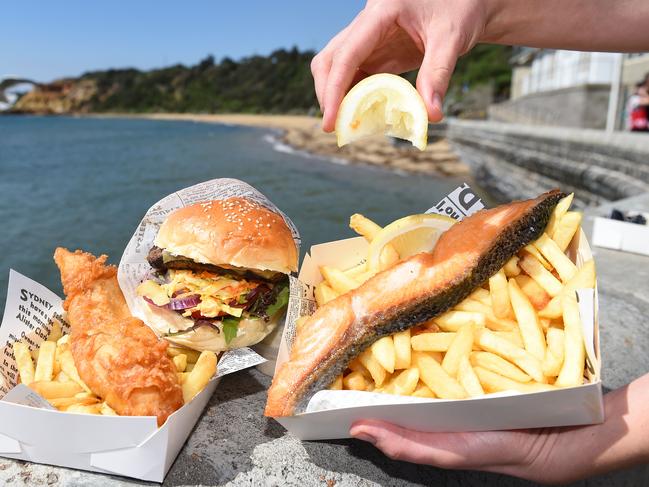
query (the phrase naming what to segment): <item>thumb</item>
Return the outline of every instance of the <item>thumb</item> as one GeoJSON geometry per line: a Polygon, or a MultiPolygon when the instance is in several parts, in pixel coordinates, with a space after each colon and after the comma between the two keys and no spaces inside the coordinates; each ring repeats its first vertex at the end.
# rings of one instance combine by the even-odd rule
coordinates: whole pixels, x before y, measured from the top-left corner
{"type": "Polygon", "coordinates": [[[416,83],[417,89],[424,100],[428,113],[429,120],[432,122],[440,121],[443,117],[443,112],[442,103],[447,91],[451,76],[455,67],[459,51],[455,48],[454,43],[447,40],[442,40],[427,43],[423,60],[419,72],[416,83]]]}

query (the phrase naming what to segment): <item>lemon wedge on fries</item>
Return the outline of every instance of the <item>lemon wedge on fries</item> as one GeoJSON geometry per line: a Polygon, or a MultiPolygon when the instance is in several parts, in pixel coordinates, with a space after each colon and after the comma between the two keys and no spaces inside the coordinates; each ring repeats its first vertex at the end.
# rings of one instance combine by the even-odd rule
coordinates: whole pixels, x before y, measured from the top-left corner
{"type": "Polygon", "coordinates": [[[450,228],[456,221],[450,217],[434,214],[418,214],[407,216],[395,221],[386,226],[375,235],[369,246],[367,262],[370,270],[378,272],[380,268],[380,256],[384,247],[389,244],[396,250],[401,260],[421,252],[430,252],[435,246],[441,234],[450,228]]]}
{"type": "Polygon", "coordinates": [[[427,142],[428,122],[427,111],[422,98],[414,87],[407,80],[392,74],[383,73],[370,76],[361,81],[352,88],[343,99],[338,112],[335,128],[338,146],[341,147],[356,140],[372,135],[383,134],[407,140],[420,150],[425,150],[427,142]]]}

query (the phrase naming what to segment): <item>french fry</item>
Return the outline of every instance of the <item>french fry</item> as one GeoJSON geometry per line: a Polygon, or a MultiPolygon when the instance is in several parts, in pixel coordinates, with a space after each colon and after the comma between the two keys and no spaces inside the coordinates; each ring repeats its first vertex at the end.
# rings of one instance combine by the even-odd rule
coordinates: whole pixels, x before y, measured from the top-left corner
{"type": "Polygon", "coordinates": [[[489,291],[483,288],[478,288],[469,295],[467,299],[472,299],[476,301],[480,302],[488,306],[492,306],[491,296],[489,291]]]}
{"type": "Polygon", "coordinates": [[[478,366],[486,369],[505,377],[509,378],[518,382],[525,383],[531,381],[531,377],[522,371],[517,367],[508,361],[493,353],[487,352],[472,352],[470,356],[470,362],[474,367],[478,366]]]}
{"type": "Polygon", "coordinates": [[[578,212],[569,212],[571,211],[565,213],[551,238],[555,241],[563,253],[566,250],[580,226],[582,219],[582,214],[578,212]]]}
{"type": "Polygon", "coordinates": [[[34,381],[35,375],[35,369],[31,354],[27,345],[21,342],[15,342],[13,345],[13,350],[16,363],[20,376],[21,383],[22,383],[28,386],[34,381]]]}
{"type": "Polygon", "coordinates": [[[467,356],[466,355],[461,357],[458,368],[458,381],[471,397],[475,397],[483,395],[484,391],[476,374],[471,365],[467,356]]]}
{"type": "Polygon", "coordinates": [[[66,350],[59,354],[58,353],[59,362],[62,370],[70,379],[79,385],[83,389],[87,392],[91,392],[90,389],[80,377],[78,371],[74,362],[74,359],[70,350],[66,350]]]}
{"type": "MultiPolygon", "coordinates": [[[[463,326],[467,324],[472,324],[484,327],[486,321],[485,316],[483,313],[472,311],[451,310],[435,318],[435,323],[443,330],[449,332],[456,332],[463,326]]],[[[475,303],[482,304],[477,302],[475,303]]]]}
{"type": "Polygon", "coordinates": [[[59,382],[71,382],[72,380],[65,372],[61,370],[56,376],[54,379],[54,381],[59,382]]]}
{"type": "Polygon", "coordinates": [[[469,324],[470,325],[465,325],[458,330],[445,355],[441,365],[444,370],[452,377],[456,377],[461,358],[470,354],[472,349],[474,339],[473,334],[473,326],[469,324]]]}
{"type": "Polygon", "coordinates": [[[564,253],[554,240],[553,240],[545,233],[535,241],[534,245],[544,256],[556,270],[563,282],[569,281],[577,272],[577,267],[564,253]]]}
{"type": "Polygon", "coordinates": [[[322,306],[328,302],[334,299],[339,295],[324,281],[316,285],[314,293],[315,297],[318,307],[322,306]]]}
{"type": "Polygon", "coordinates": [[[585,363],[585,349],[581,318],[577,301],[574,296],[566,296],[562,299],[565,338],[564,343],[565,345],[563,365],[555,383],[558,387],[566,387],[577,386],[583,384],[583,375],[585,363]]]}
{"type": "Polygon", "coordinates": [[[184,372],[187,366],[187,356],[184,354],[180,354],[172,358],[172,360],[178,372],[184,372]]]}
{"type": "Polygon", "coordinates": [[[200,352],[187,348],[174,345],[175,346],[168,346],[167,351],[167,355],[173,358],[174,357],[180,355],[186,355],[188,364],[195,364],[200,356],[200,352]]]}
{"type": "MultiPolygon", "coordinates": [[[[531,256],[535,258],[547,271],[552,271],[552,266],[545,258],[533,244],[529,244],[523,248],[524,252],[530,255],[524,255],[523,259],[524,258],[531,256]]],[[[520,260],[519,265],[520,267],[520,260]]]]}
{"type": "Polygon", "coordinates": [[[484,368],[477,366],[473,368],[480,381],[485,391],[489,393],[513,390],[526,393],[550,390],[556,389],[552,385],[534,382],[525,383],[521,383],[500,375],[484,368]]]}
{"type": "MultiPolygon", "coordinates": [[[[350,217],[350,227],[355,231],[362,236],[369,242],[371,242],[376,234],[383,228],[377,224],[360,214],[355,214],[350,217]]],[[[399,255],[392,245],[387,244],[383,249],[380,256],[380,271],[390,267],[399,260],[399,255]]]]}
{"type": "Polygon", "coordinates": [[[41,343],[38,359],[36,366],[34,380],[37,381],[51,381],[53,377],[56,346],[55,342],[46,341],[41,343]]]}
{"type": "Polygon", "coordinates": [[[372,353],[376,359],[387,372],[391,374],[394,373],[396,357],[395,349],[393,340],[391,336],[385,336],[374,342],[371,346],[372,353]]]}
{"type": "Polygon", "coordinates": [[[47,400],[51,399],[66,398],[72,397],[76,394],[84,391],[79,385],[74,382],[64,382],[66,383],[49,381],[35,381],[30,384],[29,387],[47,400]]]}
{"type": "Polygon", "coordinates": [[[556,377],[560,373],[564,358],[564,340],[565,342],[564,330],[550,326],[546,335],[548,346],[545,357],[542,364],[543,373],[548,377],[556,377]]]}
{"type": "Polygon", "coordinates": [[[101,406],[97,404],[91,405],[85,405],[73,404],[65,409],[66,412],[82,414],[87,414],[96,415],[100,414],[101,406]]]}
{"type": "Polygon", "coordinates": [[[507,278],[503,269],[502,269],[489,278],[489,283],[491,303],[494,315],[498,318],[509,318],[513,316],[513,312],[507,285],[507,278]]]}
{"type": "Polygon", "coordinates": [[[547,293],[536,281],[526,274],[522,274],[515,277],[516,282],[532,304],[536,310],[541,310],[550,302],[551,298],[547,293]]]}
{"type": "MultiPolygon", "coordinates": [[[[493,312],[492,307],[471,299],[466,299],[455,307],[455,309],[461,311],[482,313],[485,318],[485,326],[494,331],[510,331],[516,329],[517,325],[515,321],[507,318],[497,318],[493,312]]],[[[482,326],[478,322],[477,326],[482,326]]],[[[447,330],[451,332],[456,330],[447,330]]]]}
{"type": "Polygon", "coordinates": [[[362,262],[348,269],[343,271],[345,274],[352,278],[356,279],[357,277],[362,275],[368,272],[367,266],[367,262],[362,262]]]}
{"type": "Polygon", "coordinates": [[[363,391],[367,390],[368,383],[363,375],[359,372],[352,372],[344,377],[343,376],[342,382],[343,388],[347,390],[356,390],[363,391]]]}
{"type": "Polygon", "coordinates": [[[515,329],[511,331],[499,331],[493,332],[498,336],[502,338],[506,339],[516,346],[520,348],[524,348],[524,345],[519,329],[515,329]]]}
{"type": "Polygon", "coordinates": [[[553,211],[546,227],[545,232],[551,237],[553,237],[558,227],[560,221],[566,213],[571,204],[574,197],[574,193],[572,193],[567,196],[563,198],[558,202],[553,211]]]}
{"type": "Polygon", "coordinates": [[[508,261],[503,268],[503,269],[507,278],[518,276],[521,272],[521,271],[518,265],[519,260],[518,256],[512,256],[508,261]]]}
{"type": "Polygon", "coordinates": [[[415,390],[411,395],[411,396],[424,398],[434,398],[436,397],[434,393],[430,390],[430,388],[420,381],[417,386],[415,390]]]}
{"type": "Polygon", "coordinates": [[[446,399],[463,399],[467,397],[467,393],[457,380],[450,376],[448,374],[437,361],[425,352],[413,352],[413,363],[419,370],[419,374],[421,379],[434,393],[438,397],[446,399]]]}
{"type": "Polygon", "coordinates": [[[341,374],[336,377],[336,378],[331,384],[329,387],[330,390],[342,390],[343,388],[343,375],[341,374]]]}
{"type": "Polygon", "coordinates": [[[217,368],[217,358],[215,353],[206,351],[202,351],[198,360],[192,370],[186,378],[182,386],[184,402],[189,403],[196,395],[202,391],[216,372],[217,368]]]}
{"type": "Polygon", "coordinates": [[[177,373],[178,383],[182,385],[185,381],[187,377],[189,374],[189,372],[179,372],[177,373]]]}
{"type": "Polygon", "coordinates": [[[518,322],[520,331],[526,350],[542,361],[545,355],[546,345],[545,338],[535,311],[532,305],[525,295],[518,286],[515,279],[510,279],[508,283],[509,293],[514,312],[518,322]]]}
{"type": "Polygon", "coordinates": [[[529,256],[525,256],[519,263],[520,267],[546,291],[550,296],[555,297],[560,293],[563,286],[559,280],[540,264],[539,260],[529,256]]]}
{"type": "Polygon", "coordinates": [[[539,317],[554,319],[561,317],[563,312],[561,304],[561,300],[563,296],[574,296],[575,290],[584,288],[586,289],[595,287],[596,273],[594,261],[591,259],[583,264],[578,270],[577,274],[568,282],[563,286],[560,295],[553,297],[546,307],[539,311],[539,317]]]}
{"type": "Polygon", "coordinates": [[[350,370],[359,372],[363,374],[367,379],[372,379],[372,377],[370,373],[366,367],[361,363],[358,357],[357,357],[350,362],[348,366],[350,370]]]}
{"type": "Polygon", "coordinates": [[[411,395],[416,390],[419,380],[419,368],[413,367],[402,371],[394,376],[383,388],[383,392],[390,394],[403,395],[411,395]]]}
{"type": "Polygon", "coordinates": [[[62,328],[61,323],[57,320],[56,319],[53,323],[47,340],[56,343],[62,336],[62,328]]]}
{"type": "Polygon", "coordinates": [[[102,402],[100,406],[100,411],[99,411],[101,415],[112,416],[118,415],[117,414],[106,402],[102,402]]]}
{"type": "Polygon", "coordinates": [[[411,337],[411,346],[413,351],[438,352],[446,352],[456,336],[457,332],[437,332],[435,333],[422,333],[411,337]]]}
{"type": "Polygon", "coordinates": [[[370,243],[374,237],[382,228],[382,227],[363,215],[361,214],[355,214],[350,217],[349,227],[357,233],[365,238],[370,243]]]}
{"type": "Polygon", "coordinates": [[[97,404],[100,400],[96,397],[87,396],[89,397],[76,398],[78,397],[70,397],[62,398],[48,399],[48,402],[53,406],[60,410],[67,410],[68,407],[75,405],[87,406],[97,404]]]}
{"type": "Polygon", "coordinates": [[[410,368],[411,364],[411,335],[410,328],[401,332],[395,333],[392,338],[393,338],[395,353],[395,361],[394,368],[398,370],[410,368]]]}
{"type": "Polygon", "coordinates": [[[363,366],[367,369],[371,376],[376,386],[377,387],[381,387],[386,379],[387,375],[386,369],[378,362],[372,353],[371,349],[367,349],[359,355],[358,359],[363,366]]]}
{"type": "Polygon", "coordinates": [[[339,294],[344,294],[359,286],[361,284],[348,276],[338,269],[328,266],[321,266],[320,271],[323,277],[331,288],[339,294]]]}
{"type": "Polygon", "coordinates": [[[517,347],[507,340],[500,337],[490,330],[482,329],[478,329],[474,331],[478,343],[484,350],[498,355],[512,362],[538,382],[546,382],[546,379],[542,372],[541,361],[524,349],[517,347]]]}

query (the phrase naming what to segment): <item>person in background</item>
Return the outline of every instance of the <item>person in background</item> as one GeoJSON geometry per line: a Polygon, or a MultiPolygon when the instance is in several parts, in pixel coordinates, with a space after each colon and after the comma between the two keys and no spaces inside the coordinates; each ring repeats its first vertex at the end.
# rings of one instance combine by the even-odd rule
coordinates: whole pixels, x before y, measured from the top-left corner
{"type": "MultiPolygon", "coordinates": [[[[333,38],[314,59],[311,66],[317,95],[323,115],[323,130],[333,132],[338,108],[346,92],[352,85],[370,74],[381,72],[401,73],[419,68],[416,86],[426,105],[430,121],[438,121],[443,117],[442,104],[457,59],[479,42],[547,48],[594,51],[637,52],[649,51],[649,39],[646,28],[649,17],[649,1],[641,0],[368,0],[366,6],[350,24],[333,38]]],[[[454,469],[469,469],[503,473],[541,482],[564,483],[615,470],[649,462],[649,436],[645,432],[649,424],[649,374],[605,396],[605,423],[582,427],[537,429],[520,431],[457,433],[427,433],[408,430],[391,424],[374,420],[356,421],[349,432],[353,437],[372,443],[390,458],[454,469]]]]}
{"type": "Polygon", "coordinates": [[[649,72],[645,77],[644,81],[637,83],[633,94],[628,100],[626,109],[627,115],[627,127],[630,131],[641,132],[649,131],[649,72]]]}

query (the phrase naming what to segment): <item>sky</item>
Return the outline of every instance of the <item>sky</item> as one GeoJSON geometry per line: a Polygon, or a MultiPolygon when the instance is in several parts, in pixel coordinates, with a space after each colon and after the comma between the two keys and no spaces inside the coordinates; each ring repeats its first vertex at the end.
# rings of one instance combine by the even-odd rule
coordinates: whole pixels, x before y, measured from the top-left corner
{"type": "Polygon", "coordinates": [[[87,71],[110,68],[132,67],[146,69],[180,63],[192,65],[211,54],[217,59],[227,56],[235,59],[254,54],[267,54],[277,48],[297,46],[301,49],[322,49],[333,35],[346,26],[362,8],[365,2],[360,0],[308,0],[186,1],[180,2],[142,0],[99,2],[84,1],[40,2],[22,0],[5,4],[0,29],[0,78],[9,74],[45,81],[67,76],[76,76],[87,71]]]}

